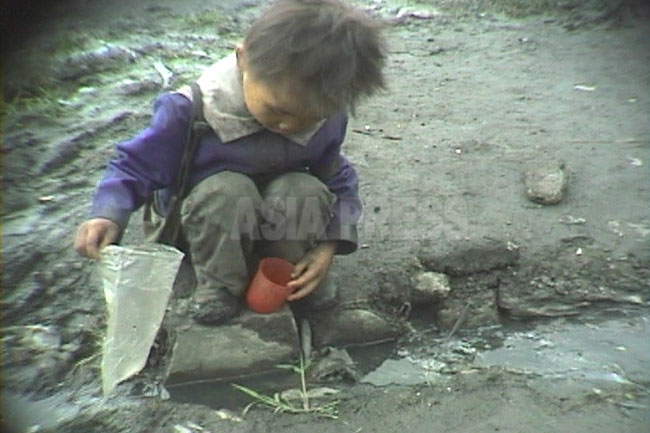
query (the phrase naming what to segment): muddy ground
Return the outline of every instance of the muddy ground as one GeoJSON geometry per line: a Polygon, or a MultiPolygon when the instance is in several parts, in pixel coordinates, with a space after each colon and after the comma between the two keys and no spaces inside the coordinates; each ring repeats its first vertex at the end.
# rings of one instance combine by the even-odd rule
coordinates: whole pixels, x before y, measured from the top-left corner
{"type": "MultiPolygon", "coordinates": [[[[512,320],[533,323],[540,318],[593,315],[605,308],[648,317],[650,236],[648,147],[650,138],[650,10],[640,2],[623,1],[458,1],[360,2],[364,7],[391,21],[386,33],[390,43],[387,92],[363,105],[350,123],[345,151],[360,173],[365,212],[361,228],[363,246],[356,254],[335,260],[344,305],[360,305],[401,321],[416,273],[430,270],[449,274],[452,290],[445,301],[412,311],[412,334],[405,334],[397,347],[424,333],[463,339],[482,327],[499,327],[507,335],[512,320]],[[534,203],[525,196],[524,172],[550,162],[563,166],[569,182],[561,203],[549,206],[534,203]]],[[[32,11],[35,1],[14,12],[9,1],[3,4],[3,66],[2,375],[5,419],[27,417],[23,431],[55,430],[60,432],[339,431],[647,431],[650,424],[647,374],[631,381],[597,384],[492,365],[453,370],[442,380],[421,384],[341,385],[338,420],[253,409],[239,419],[207,407],[124,395],[101,401],[97,355],[105,323],[103,294],[92,264],[77,257],[70,246],[75,228],[87,216],[92,193],[117,142],[126,139],[147,124],[152,98],[165,89],[156,63],[173,72],[170,89],[191,81],[207,65],[232,50],[259,9],[257,1],[151,1],[143,2],[76,0],[32,11]]],[[[124,242],[139,242],[138,216],[134,216],[124,242]]],[[[423,348],[434,341],[415,338],[423,348]]]]}

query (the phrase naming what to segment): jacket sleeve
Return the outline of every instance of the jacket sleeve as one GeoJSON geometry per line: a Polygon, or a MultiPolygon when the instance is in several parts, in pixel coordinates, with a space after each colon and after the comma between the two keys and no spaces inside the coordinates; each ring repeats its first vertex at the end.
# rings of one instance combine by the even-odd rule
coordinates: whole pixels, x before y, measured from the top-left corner
{"type": "Polygon", "coordinates": [[[358,177],[355,168],[341,153],[341,147],[345,137],[347,124],[347,118],[346,114],[341,114],[340,127],[333,136],[329,145],[319,159],[310,166],[310,171],[321,180],[336,197],[336,201],[332,210],[331,220],[324,234],[324,240],[338,240],[337,254],[348,254],[355,251],[358,246],[358,235],[357,224],[361,216],[362,206],[358,191],[358,177]]]}
{"type": "Polygon", "coordinates": [[[191,103],[186,97],[176,93],[166,93],[157,98],[154,104],[154,112],[150,126],[133,138],[117,145],[118,156],[110,162],[106,172],[99,184],[93,202],[91,216],[111,219],[124,229],[132,212],[139,208],[153,192],[154,190],[172,185],[180,167],[180,161],[191,115],[191,103]]]}

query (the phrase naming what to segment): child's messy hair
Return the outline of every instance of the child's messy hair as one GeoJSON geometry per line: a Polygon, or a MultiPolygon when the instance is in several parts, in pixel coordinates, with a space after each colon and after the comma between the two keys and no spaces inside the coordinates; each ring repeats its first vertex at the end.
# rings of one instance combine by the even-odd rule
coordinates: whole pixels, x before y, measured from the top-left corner
{"type": "Polygon", "coordinates": [[[311,104],[324,114],[329,114],[344,108],[353,110],[360,98],[368,96],[385,87],[382,70],[385,62],[385,42],[380,33],[381,23],[341,0],[277,0],[249,29],[244,42],[247,64],[255,78],[269,84],[288,77],[304,85],[311,95],[305,95],[311,104]]]}

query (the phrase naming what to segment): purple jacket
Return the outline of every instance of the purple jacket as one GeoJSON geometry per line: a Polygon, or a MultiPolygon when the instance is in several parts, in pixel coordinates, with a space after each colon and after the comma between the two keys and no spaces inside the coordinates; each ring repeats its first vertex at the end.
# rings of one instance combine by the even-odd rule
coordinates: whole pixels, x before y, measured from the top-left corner
{"type": "MultiPolygon", "coordinates": [[[[345,113],[339,113],[326,120],[304,146],[286,137],[264,129],[249,135],[224,143],[212,130],[205,134],[200,141],[190,177],[190,187],[209,176],[225,170],[239,172],[253,177],[266,176],[292,171],[309,171],[321,179],[337,197],[332,219],[325,233],[325,239],[339,241],[337,253],[346,255],[357,248],[357,225],[361,212],[361,204],[358,194],[358,179],[355,169],[340,152],[346,131],[347,117],[345,113]]],[[[156,99],[151,125],[131,140],[118,144],[118,157],[110,162],[106,173],[99,185],[93,202],[92,217],[103,217],[113,220],[122,228],[126,227],[131,213],[140,207],[155,191],[162,192],[160,196],[165,197],[178,172],[192,109],[191,101],[179,93],[166,93],[156,99]]]]}

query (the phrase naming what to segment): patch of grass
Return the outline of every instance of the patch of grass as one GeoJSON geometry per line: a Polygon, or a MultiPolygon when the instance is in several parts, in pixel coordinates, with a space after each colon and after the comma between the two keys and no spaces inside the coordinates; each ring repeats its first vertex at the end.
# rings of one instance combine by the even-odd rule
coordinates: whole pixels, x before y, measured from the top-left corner
{"type": "Polygon", "coordinates": [[[230,17],[222,12],[217,10],[213,10],[205,12],[189,14],[183,17],[180,21],[181,28],[189,31],[215,35],[219,35],[223,37],[234,38],[238,39],[242,37],[243,30],[241,26],[241,22],[236,18],[230,17]]]}
{"type": "Polygon", "coordinates": [[[213,10],[211,11],[196,13],[192,13],[184,17],[181,21],[184,27],[193,29],[198,28],[209,28],[217,30],[229,23],[229,19],[221,11],[213,10]]]}
{"type": "Polygon", "coordinates": [[[85,336],[84,340],[91,340],[89,341],[84,341],[86,348],[81,354],[80,358],[72,367],[69,373],[71,377],[83,367],[90,364],[90,370],[99,370],[101,367],[100,363],[95,361],[99,361],[103,351],[103,345],[105,330],[98,328],[92,331],[91,331],[85,336]]]}
{"type": "Polygon", "coordinates": [[[55,118],[63,115],[71,109],[66,102],[66,93],[60,90],[46,87],[39,87],[32,91],[18,94],[12,99],[8,101],[4,101],[0,107],[0,117],[9,124],[17,122],[25,118],[33,118],[37,117],[46,118],[55,118]]]}
{"type": "Polygon", "coordinates": [[[553,0],[490,0],[485,2],[497,10],[509,16],[519,18],[528,16],[554,12],[557,8],[558,2],[553,0]]]}
{"type": "Polygon", "coordinates": [[[310,400],[309,393],[307,387],[306,372],[309,367],[309,363],[305,363],[302,354],[299,361],[299,365],[278,365],[277,368],[287,369],[292,371],[299,375],[301,385],[300,394],[301,405],[298,405],[282,397],[280,393],[274,393],[272,397],[251,389],[234,383],[233,387],[245,393],[254,399],[243,411],[245,415],[250,409],[256,405],[260,405],[271,409],[275,412],[299,414],[304,413],[312,413],[324,417],[334,419],[338,419],[338,409],[339,399],[322,405],[314,405],[310,400]]]}
{"type": "Polygon", "coordinates": [[[78,33],[66,32],[59,37],[52,45],[52,49],[57,51],[60,54],[68,54],[83,51],[86,47],[88,39],[88,35],[78,33]]]}
{"type": "MultiPolygon", "coordinates": [[[[418,5],[430,5],[448,11],[458,13],[473,13],[487,11],[502,13],[511,17],[520,18],[536,15],[555,13],[570,6],[577,1],[558,2],[557,0],[410,0],[406,3],[413,6],[418,5]]],[[[583,2],[597,3],[604,2],[608,0],[583,0],[583,2]]]]}

